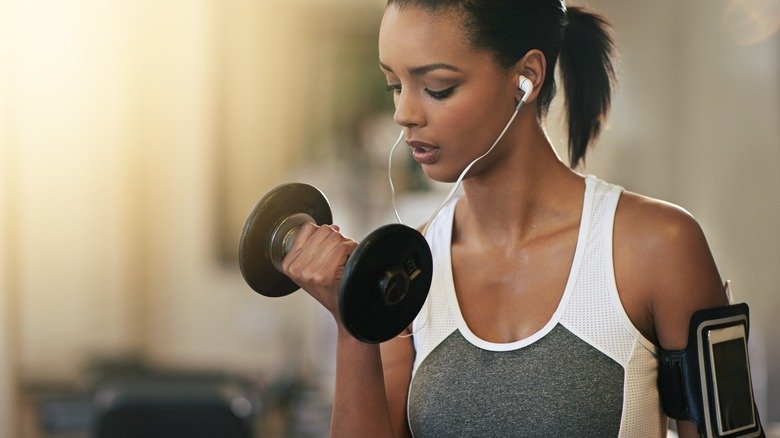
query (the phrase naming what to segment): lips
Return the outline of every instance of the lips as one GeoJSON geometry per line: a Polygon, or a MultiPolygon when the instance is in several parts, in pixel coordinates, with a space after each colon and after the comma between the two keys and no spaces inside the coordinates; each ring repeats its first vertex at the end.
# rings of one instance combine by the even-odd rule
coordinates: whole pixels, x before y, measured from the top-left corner
{"type": "Polygon", "coordinates": [[[415,160],[421,164],[431,164],[437,160],[439,156],[440,148],[431,144],[419,141],[411,140],[406,142],[412,149],[412,155],[415,160]]]}

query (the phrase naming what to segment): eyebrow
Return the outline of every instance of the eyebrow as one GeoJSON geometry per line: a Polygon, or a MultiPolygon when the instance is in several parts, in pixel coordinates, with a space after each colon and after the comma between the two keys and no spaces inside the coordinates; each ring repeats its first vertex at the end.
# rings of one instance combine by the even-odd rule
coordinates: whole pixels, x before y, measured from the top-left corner
{"type": "MultiPolygon", "coordinates": [[[[409,74],[413,76],[420,76],[435,70],[442,69],[457,72],[461,71],[456,67],[448,64],[442,63],[435,63],[422,66],[412,67],[408,69],[409,74]]],[[[381,62],[379,64],[383,69],[392,73],[395,73],[390,67],[381,62]]]]}

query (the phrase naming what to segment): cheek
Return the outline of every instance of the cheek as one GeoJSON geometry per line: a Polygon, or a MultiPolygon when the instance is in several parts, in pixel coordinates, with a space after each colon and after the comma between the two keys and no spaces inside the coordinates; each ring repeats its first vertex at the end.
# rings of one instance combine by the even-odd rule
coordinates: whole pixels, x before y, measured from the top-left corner
{"type": "Polygon", "coordinates": [[[486,92],[480,93],[476,92],[457,100],[453,100],[450,105],[445,105],[441,110],[437,121],[444,140],[455,147],[481,150],[490,146],[498,135],[511,114],[504,115],[504,99],[494,93],[486,92]]]}

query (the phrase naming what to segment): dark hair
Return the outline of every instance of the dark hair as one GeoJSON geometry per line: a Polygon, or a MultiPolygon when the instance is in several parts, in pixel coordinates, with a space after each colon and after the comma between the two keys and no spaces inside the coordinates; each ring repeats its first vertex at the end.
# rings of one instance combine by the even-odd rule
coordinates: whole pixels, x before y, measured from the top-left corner
{"type": "Polygon", "coordinates": [[[579,7],[567,8],[562,0],[388,0],[388,4],[399,7],[414,6],[433,11],[450,10],[461,15],[464,28],[473,47],[492,52],[499,66],[508,70],[530,50],[537,49],[544,53],[547,65],[547,75],[537,98],[538,117],[544,117],[556,92],[555,67],[559,57],[567,108],[568,144],[570,166],[574,168],[583,160],[589,144],[597,138],[608,113],[615,84],[614,45],[610,26],[603,17],[579,7]]]}

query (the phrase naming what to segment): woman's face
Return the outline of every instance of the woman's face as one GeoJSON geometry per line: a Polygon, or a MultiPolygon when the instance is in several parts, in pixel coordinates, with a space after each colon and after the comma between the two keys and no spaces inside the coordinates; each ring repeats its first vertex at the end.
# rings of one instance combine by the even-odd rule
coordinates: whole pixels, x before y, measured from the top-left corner
{"type": "Polygon", "coordinates": [[[407,143],[411,148],[415,160],[421,163],[426,174],[434,180],[449,182],[455,181],[466,166],[490,147],[511,116],[516,102],[517,79],[498,66],[490,52],[474,50],[471,46],[456,13],[442,11],[432,12],[413,6],[399,8],[391,5],[387,8],[382,21],[379,38],[379,55],[381,68],[386,76],[389,90],[394,92],[395,112],[394,119],[404,130],[407,143]]]}

